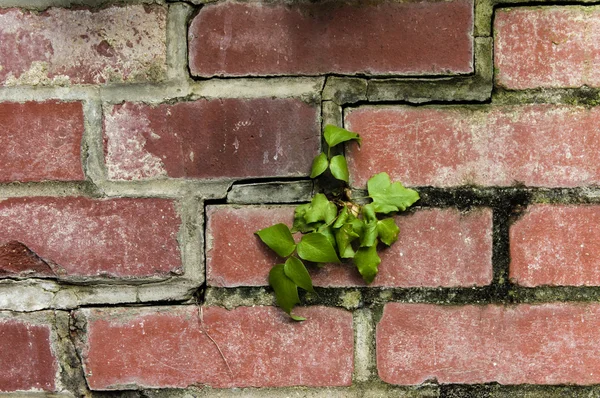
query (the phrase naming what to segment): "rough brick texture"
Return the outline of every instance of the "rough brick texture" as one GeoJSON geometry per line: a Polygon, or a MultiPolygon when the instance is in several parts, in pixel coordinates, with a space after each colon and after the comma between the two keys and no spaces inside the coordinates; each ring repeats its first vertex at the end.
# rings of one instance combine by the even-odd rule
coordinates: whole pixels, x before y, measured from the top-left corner
{"type": "Polygon", "coordinates": [[[57,361],[51,348],[50,335],[50,325],[36,324],[0,316],[0,365],[0,392],[39,390],[48,391],[54,391],[57,368],[57,361]]]}
{"type": "Polygon", "coordinates": [[[526,286],[553,285],[588,286],[600,286],[600,270],[597,265],[600,260],[600,237],[597,232],[600,224],[600,206],[565,206],[537,205],[529,208],[524,216],[512,225],[510,232],[511,255],[510,276],[516,283],[526,286]]]}
{"type": "MultiPolygon", "coordinates": [[[[404,287],[421,286],[458,286],[487,285],[492,279],[491,255],[492,251],[492,219],[490,210],[481,210],[463,214],[456,210],[429,209],[396,218],[402,232],[399,239],[391,248],[380,251],[382,262],[379,273],[372,286],[400,286],[404,287]]],[[[293,218],[293,207],[251,207],[211,206],[208,210],[207,281],[209,285],[226,287],[243,286],[262,286],[268,284],[268,272],[274,265],[283,261],[259,240],[253,232],[279,222],[290,225],[293,218]]],[[[341,265],[330,264],[321,269],[311,268],[314,284],[320,286],[361,286],[365,285],[354,266],[345,264],[341,265]]]]}
{"type": "Polygon", "coordinates": [[[183,387],[195,384],[203,384],[215,387],[253,386],[270,387],[297,385],[314,386],[343,386],[351,384],[353,365],[353,343],[352,314],[339,309],[320,307],[298,309],[297,313],[311,318],[303,323],[295,323],[274,307],[240,307],[231,311],[216,307],[179,306],[140,310],[128,309],[94,309],[80,311],[87,321],[87,343],[82,351],[89,385],[93,390],[119,389],[125,387],[183,387]]]}
{"type": "Polygon", "coordinates": [[[301,176],[310,174],[310,164],[320,149],[320,115],[317,107],[295,99],[220,99],[153,106],[129,103],[114,106],[104,120],[106,160],[109,178],[130,180],[164,177],[213,178],[287,176],[301,176]]]}
{"type": "Polygon", "coordinates": [[[110,82],[158,81],[162,79],[166,71],[166,7],[152,5],[133,5],[124,7],[110,7],[98,10],[50,8],[40,14],[16,9],[0,9],[0,84],[8,85],[27,84],[96,84],[110,82]]]}
{"type": "Polygon", "coordinates": [[[205,6],[191,23],[189,32],[190,68],[194,76],[290,75],[288,74],[315,75],[327,73],[391,75],[424,75],[472,72],[473,40],[472,36],[473,2],[469,0],[454,0],[446,2],[417,2],[339,3],[329,2],[313,3],[305,2],[289,5],[282,2],[269,4],[261,2],[240,3],[231,1],[205,6]]]}
{"type": "Polygon", "coordinates": [[[501,86],[511,89],[526,89],[542,87],[580,87],[586,85],[592,87],[600,87],[600,7],[562,7],[548,7],[501,9],[497,10],[494,22],[496,82],[501,86]]]}
{"type": "MultiPolygon", "coordinates": [[[[121,278],[177,274],[182,272],[182,268],[177,237],[181,221],[176,212],[172,201],[156,199],[127,199],[95,200],[78,197],[64,198],[17,198],[0,201],[0,261],[0,274],[37,273],[35,269],[19,268],[19,272],[13,271],[20,261],[22,267],[32,267],[32,254],[37,268],[40,259],[51,268],[55,277],[84,276],[104,276],[121,278]],[[6,247],[14,246],[16,240],[23,254],[10,256],[6,247]]],[[[43,271],[40,276],[48,276],[48,271],[43,271]]]]}
{"type": "Polygon", "coordinates": [[[377,172],[386,171],[395,179],[411,186],[426,186],[447,187],[464,185],[507,186],[518,184],[546,187],[570,187],[600,184],[600,165],[596,148],[600,146],[600,109],[557,105],[524,105],[520,106],[497,106],[465,107],[442,106],[430,107],[359,107],[346,115],[346,126],[360,133],[364,138],[362,147],[350,146],[349,164],[353,186],[363,187],[370,176],[377,172]]]}
{"type": "Polygon", "coordinates": [[[56,101],[46,101],[48,102],[0,103],[0,149],[0,171],[0,182],[19,181],[23,182],[49,180],[80,180],[84,179],[83,171],[81,163],[81,141],[84,129],[83,113],[81,103],[75,102],[64,103],[56,101]]]}
{"type": "Polygon", "coordinates": [[[458,383],[474,384],[496,382],[503,384],[596,384],[600,381],[600,354],[597,343],[600,336],[600,304],[583,305],[562,303],[537,305],[497,306],[440,306],[424,304],[406,304],[392,303],[385,306],[383,317],[377,327],[377,365],[380,377],[386,382],[394,384],[412,385],[435,379],[441,384],[458,383]]]}

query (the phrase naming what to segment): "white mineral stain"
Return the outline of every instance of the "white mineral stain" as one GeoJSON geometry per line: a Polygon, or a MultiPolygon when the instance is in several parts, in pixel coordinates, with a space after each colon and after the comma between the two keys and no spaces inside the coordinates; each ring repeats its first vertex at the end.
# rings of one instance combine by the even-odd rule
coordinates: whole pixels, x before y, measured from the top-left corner
{"type": "Polygon", "coordinates": [[[7,85],[27,84],[40,85],[67,85],[71,83],[102,83],[110,81],[147,80],[161,80],[166,71],[166,10],[158,7],[148,14],[141,4],[123,7],[112,7],[93,12],[86,10],[66,10],[58,8],[50,8],[42,15],[26,14],[19,10],[12,10],[0,15],[0,35],[24,33],[31,37],[28,57],[35,58],[27,70],[19,75],[11,74],[6,81],[7,85]],[[40,48],[40,43],[47,43],[48,49],[40,48]]]}
{"type": "Polygon", "coordinates": [[[144,133],[148,136],[154,135],[149,126],[149,120],[140,113],[133,115],[135,105],[127,104],[120,108],[107,113],[105,120],[105,132],[107,139],[107,151],[106,160],[109,179],[121,180],[144,179],[168,176],[162,160],[158,157],[148,152],[145,148],[146,141],[144,133]]]}

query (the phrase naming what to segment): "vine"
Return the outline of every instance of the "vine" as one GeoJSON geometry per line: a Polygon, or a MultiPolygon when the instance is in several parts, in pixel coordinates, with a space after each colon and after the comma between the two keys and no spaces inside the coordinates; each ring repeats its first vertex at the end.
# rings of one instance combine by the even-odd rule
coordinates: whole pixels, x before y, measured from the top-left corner
{"type": "Polygon", "coordinates": [[[293,307],[300,302],[298,288],[314,292],[311,278],[302,260],[316,264],[321,267],[328,263],[338,263],[353,261],[362,277],[369,284],[375,279],[381,259],[377,253],[379,243],[390,246],[398,239],[399,229],[394,220],[393,214],[404,211],[420,198],[416,191],[404,187],[398,182],[392,183],[388,174],[384,172],[372,176],[367,183],[368,196],[361,198],[352,198],[349,182],[349,172],[345,156],[340,154],[332,156],[332,151],[336,146],[346,143],[354,142],[360,146],[361,140],[360,135],[330,124],[324,128],[324,137],[327,144],[327,152],[320,153],[313,161],[310,177],[314,179],[329,174],[339,183],[337,187],[328,191],[327,195],[323,193],[316,194],[310,202],[296,207],[292,229],[282,223],[257,231],[259,238],[278,255],[286,259],[285,263],[274,265],[269,274],[269,284],[274,290],[278,305],[296,321],[301,321],[306,319],[292,314],[293,307]],[[302,237],[297,244],[292,234],[298,232],[303,233],[302,237]],[[370,199],[368,204],[360,204],[357,200],[363,201],[370,199]]]}

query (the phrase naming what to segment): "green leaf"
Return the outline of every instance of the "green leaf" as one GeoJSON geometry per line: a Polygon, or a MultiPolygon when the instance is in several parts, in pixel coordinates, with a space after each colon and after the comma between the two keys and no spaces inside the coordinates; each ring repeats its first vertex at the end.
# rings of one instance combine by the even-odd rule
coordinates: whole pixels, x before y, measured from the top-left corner
{"type": "Polygon", "coordinates": [[[372,246],[376,244],[378,234],[377,227],[377,221],[373,220],[366,223],[364,225],[363,233],[361,237],[361,247],[368,247],[372,246]]]}
{"type": "Polygon", "coordinates": [[[335,249],[337,244],[335,238],[333,230],[333,228],[329,225],[326,224],[318,228],[317,232],[321,233],[326,236],[328,240],[334,248],[335,249]]]}
{"type": "Polygon", "coordinates": [[[294,257],[289,257],[284,265],[284,272],[286,276],[290,279],[298,286],[307,291],[314,292],[311,278],[307,270],[302,262],[298,258],[294,257]]]}
{"type": "Polygon", "coordinates": [[[360,138],[358,134],[349,131],[340,127],[332,125],[327,125],[324,129],[324,136],[327,143],[329,147],[333,147],[343,142],[346,142],[352,140],[356,140],[360,143],[360,138]]]}
{"type": "Polygon", "coordinates": [[[369,204],[363,206],[362,209],[363,216],[365,221],[368,222],[377,221],[377,215],[376,217],[375,207],[373,203],[369,203],[369,204]]]}
{"type": "Polygon", "coordinates": [[[339,212],[336,220],[333,226],[334,229],[338,229],[342,227],[346,222],[348,219],[349,215],[349,211],[347,206],[344,206],[339,212]]]}
{"type": "Polygon", "coordinates": [[[341,258],[354,258],[355,252],[350,243],[360,236],[353,230],[352,224],[346,224],[339,229],[335,231],[336,240],[339,254],[341,258]]]}
{"type": "Polygon", "coordinates": [[[287,257],[296,249],[296,245],[288,226],[282,223],[280,223],[258,231],[256,233],[264,243],[282,257],[287,257]]]}
{"type": "Polygon", "coordinates": [[[373,205],[376,212],[386,214],[395,211],[403,211],[414,203],[419,199],[418,193],[414,190],[405,188],[398,181],[392,184],[389,176],[386,172],[375,175],[369,179],[367,184],[369,195],[373,200],[373,205]]]}
{"type": "Polygon", "coordinates": [[[383,243],[389,246],[397,241],[400,230],[393,218],[387,218],[377,222],[377,230],[378,236],[383,243]]]}
{"type": "Polygon", "coordinates": [[[331,160],[330,169],[333,176],[337,179],[343,181],[347,183],[349,182],[349,173],[347,163],[345,157],[342,155],[335,155],[331,160]]]}
{"type": "Polygon", "coordinates": [[[306,233],[308,232],[312,232],[316,230],[316,226],[312,226],[307,223],[305,217],[307,211],[310,207],[310,204],[303,204],[296,207],[294,216],[294,220],[291,232],[293,233],[298,232],[306,233]]]}
{"type": "Polygon", "coordinates": [[[313,197],[310,205],[307,209],[304,217],[306,222],[310,224],[315,223],[321,221],[328,223],[334,220],[337,215],[337,208],[335,204],[329,201],[325,195],[320,193],[313,197]]]}
{"type": "Polygon", "coordinates": [[[300,302],[298,294],[297,286],[290,278],[285,275],[284,268],[284,264],[278,264],[272,268],[269,274],[269,284],[274,290],[277,302],[278,305],[295,320],[305,320],[300,317],[292,316],[291,312],[294,306],[300,302]]]}
{"type": "Polygon", "coordinates": [[[376,245],[377,246],[376,242],[373,246],[360,248],[356,253],[354,257],[354,262],[363,278],[368,284],[372,283],[374,279],[378,272],[378,265],[380,264],[381,260],[377,253],[376,245]]]}
{"type": "Polygon", "coordinates": [[[320,175],[327,170],[328,166],[329,166],[329,162],[325,153],[322,153],[317,156],[313,160],[310,178],[315,178],[320,175]]]}
{"type": "Polygon", "coordinates": [[[326,236],[318,232],[314,232],[303,236],[297,247],[297,250],[299,257],[305,260],[318,263],[341,263],[334,248],[331,244],[326,236]]]}

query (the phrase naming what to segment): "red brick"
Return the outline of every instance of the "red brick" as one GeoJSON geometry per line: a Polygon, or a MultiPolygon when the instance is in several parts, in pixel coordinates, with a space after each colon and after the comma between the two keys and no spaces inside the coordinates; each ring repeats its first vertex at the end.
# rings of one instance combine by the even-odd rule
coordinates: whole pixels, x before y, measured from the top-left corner
{"type": "Polygon", "coordinates": [[[98,10],[50,8],[40,14],[16,9],[0,9],[0,84],[8,85],[23,84],[95,84],[111,82],[157,81],[162,79],[166,71],[166,8],[152,5],[133,5],[124,7],[109,7],[98,10]]]}
{"type": "Polygon", "coordinates": [[[83,180],[84,176],[81,161],[81,143],[84,127],[82,104],[78,102],[64,103],[53,101],[45,102],[7,103],[0,103],[0,149],[0,182],[20,181],[25,182],[47,180],[83,180]]]}
{"type": "MultiPolygon", "coordinates": [[[[124,277],[163,276],[181,273],[182,268],[177,237],[181,221],[176,212],[172,201],[159,199],[126,199],[96,200],[78,197],[62,198],[17,198],[0,201],[0,243],[15,241],[19,242],[50,266],[57,276],[91,276],[124,277]]],[[[11,269],[10,264],[0,264],[0,270],[11,269]]],[[[36,270],[32,268],[31,273],[36,274],[36,270]]]]}
{"type": "Polygon", "coordinates": [[[496,11],[494,20],[496,83],[510,89],[524,89],[542,87],[579,87],[583,86],[600,87],[600,7],[561,6],[559,7],[526,7],[511,9],[500,9],[496,11]]]}
{"type": "Polygon", "coordinates": [[[309,174],[312,160],[320,150],[320,112],[318,108],[296,99],[263,99],[228,99],[204,100],[154,106],[130,103],[115,106],[108,112],[104,122],[106,160],[109,178],[130,180],[158,177],[216,178],[286,176],[304,176],[309,174]]]}
{"type": "Polygon", "coordinates": [[[597,227],[600,223],[600,206],[589,205],[579,206],[568,206],[534,205],[510,228],[510,245],[511,253],[510,276],[516,283],[525,286],[553,285],[566,286],[600,286],[600,271],[597,266],[600,259],[600,238],[597,227]]]}
{"type": "Polygon", "coordinates": [[[218,388],[233,387],[276,387],[297,385],[314,386],[350,386],[353,370],[353,334],[351,313],[338,309],[322,307],[298,308],[296,312],[309,318],[303,323],[292,322],[281,310],[271,307],[240,307],[231,311],[216,307],[205,307],[202,311],[203,323],[199,319],[200,309],[192,306],[143,309],[93,309],[80,311],[87,317],[87,343],[82,353],[89,386],[94,390],[119,389],[125,387],[151,388],[180,387],[202,384],[218,388]]]}
{"type": "Polygon", "coordinates": [[[286,75],[294,74],[315,75],[328,73],[390,75],[421,75],[469,73],[473,71],[473,0],[453,0],[444,2],[429,1],[417,2],[333,2],[285,4],[281,2],[269,3],[259,2],[241,3],[230,1],[205,6],[193,20],[189,29],[190,68],[193,75],[200,76],[286,75]]]}
{"type": "Polygon", "coordinates": [[[50,326],[34,324],[18,320],[6,318],[0,318],[0,367],[0,391],[37,390],[55,391],[55,379],[57,371],[57,361],[51,349],[50,336],[50,326]]]}
{"type": "Polygon", "coordinates": [[[433,379],[442,384],[462,383],[471,384],[496,382],[502,384],[597,384],[600,380],[600,350],[597,343],[600,338],[600,304],[570,304],[562,303],[505,307],[496,305],[455,307],[424,304],[408,304],[392,303],[385,306],[383,317],[377,327],[376,339],[378,372],[383,381],[394,384],[415,385],[433,379]]]}
{"type": "Polygon", "coordinates": [[[370,175],[386,170],[393,179],[410,186],[427,186],[446,187],[466,185],[497,186],[508,186],[520,183],[530,186],[553,187],[570,187],[600,184],[600,163],[597,149],[600,145],[600,108],[589,108],[559,105],[524,105],[510,106],[362,107],[352,111],[346,116],[346,127],[361,134],[364,139],[360,150],[354,145],[349,146],[349,164],[353,186],[364,187],[370,175]]]}
{"type": "MultiPolygon", "coordinates": [[[[379,273],[372,285],[393,287],[432,286],[465,286],[489,284],[492,278],[492,219],[491,210],[487,209],[463,214],[453,209],[429,209],[396,218],[401,230],[400,239],[391,248],[380,251],[382,262],[379,273]]],[[[293,218],[293,207],[251,207],[209,206],[207,212],[207,283],[212,286],[228,287],[243,286],[263,286],[268,284],[268,275],[270,268],[283,261],[260,241],[254,232],[279,222],[290,225],[293,218]]],[[[314,268],[310,269],[314,285],[332,287],[365,285],[354,266],[346,264],[340,265],[330,264],[321,269],[314,268]]]]}

